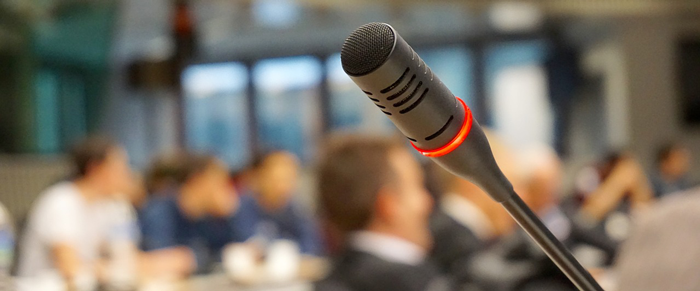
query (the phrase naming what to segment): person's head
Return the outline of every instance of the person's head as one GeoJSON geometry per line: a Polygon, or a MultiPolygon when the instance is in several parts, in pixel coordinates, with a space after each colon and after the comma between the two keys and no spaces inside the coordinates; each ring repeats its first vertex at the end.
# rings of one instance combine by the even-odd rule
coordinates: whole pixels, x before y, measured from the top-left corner
{"type": "Polygon", "coordinates": [[[144,182],[148,193],[157,195],[162,193],[167,190],[178,186],[179,180],[185,170],[188,153],[181,151],[174,151],[172,152],[164,153],[157,156],[152,160],[145,172],[144,182]]]}
{"type": "MultiPolygon", "coordinates": [[[[515,226],[513,221],[509,214],[482,189],[477,185],[468,180],[456,176],[439,167],[435,167],[445,185],[445,189],[448,193],[466,198],[487,215],[494,228],[495,235],[499,235],[509,233],[515,226]]],[[[527,195],[522,178],[521,172],[515,156],[511,150],[500,137],[485,128],[484,131],[489,141],[493,155],[497,163],[501,170],[514,187],[515,191],[523,197],[527,195]]]]}
{"type": "Polygon", "coordinates": [[[121,198],[128,202],[136,209],[140,209],[145,205],[148,200],[148,192],[142,176],[136,173],[132,174],[132,182],[127,190],[125,190],[121,198]]]}
{"type": "Polygon", "coordinates": [[[89,137],[77,143],[71,148],[70,155],[76,171],[76,180],[89,182],[93,187],[98,188],[100,193],[110,196],[129,189],[133,182],[133,176],[130,168],[126,151],[117,142],[105,137],[89,137]]]}
{"type": "Polygon", "coordinates": [[[363,230],[376,231],[402,238],[428,249],[432,243],[428,225],[429,215],[432,208],[432,201],[423,184],[423,175],[420,165],[403,145],[393,140],[374,137],[351,135],[331,141],[320,164],[318,187],[322,212],[329,221],[345,233],[363,230]]]}
{"type": "Polygon", "coordinates": [[[662,175],[666,178],[675,180],[683,177],[688,173],[690,166],[690,151],[682,145],[678,143],[670,143],[661,147],[660,147],[657,153],[656,160],[657,168],[662,175]]]}
{"type": "Polygon", "coordinates": [[[299,174],[299,163],[297,158],[291,153],[284,151],[273,151],[262,156],[257,163],[255,170],[255,176],[256,185],[255,189],[257,192],[256,198],[260,201],[262,206],[274,210],[281,208],[287,204],[297,189],[299,174]]]}
{"type": "Polygon", "coordinates": [[[522,164],[527,196],[523,197],[526,203],[536,212],[545,211],[558,203],[561,189],[563,176],[560,159],[556,152],[550,147],[546,145],[538,145],[525,150],[521,154],[521,163],[522,164]]]}
{"type": "Polygon", "coordinates": [[[176,180],[181,186],[182,191],[180,195],[189,195],[186,200],[196,204],[204,212],[210,215],[218,217],[225,217],[231,215],[236,209],[238,202],[233,192],[233,188],[229,186],[228,171],[226,165],[221,161],[213,156],[196,154],[186,154],[183,158],[183,166],[176,180]]]}

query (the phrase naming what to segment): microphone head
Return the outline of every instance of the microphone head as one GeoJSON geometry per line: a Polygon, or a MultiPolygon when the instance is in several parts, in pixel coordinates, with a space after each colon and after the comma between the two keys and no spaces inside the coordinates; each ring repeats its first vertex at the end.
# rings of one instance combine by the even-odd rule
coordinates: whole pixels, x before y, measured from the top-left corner
{"type": "Polygon", "coordinates": [[[465,116],[462,108],[449,90],[406,42],[393,27],[384,23],[369,23],[358,28],[347,38],[341,51],[341,62],[344,70],[377,107],[392,120],[399,130],[418,147],[432,149],[441,147],[452,139],[459,131],[465,116]]]}
{"type": "Polygon", "coordinates": [[[392,28],[387,24],[383,23],[373,22],[362,26],[355,30],[346,40],[341,51],[341,60],[343,69],[348,75],[355,76],[359,76],[367,74],[377,69],[387,60],[393,49],[396,41],[396,36],[392,28]]]}

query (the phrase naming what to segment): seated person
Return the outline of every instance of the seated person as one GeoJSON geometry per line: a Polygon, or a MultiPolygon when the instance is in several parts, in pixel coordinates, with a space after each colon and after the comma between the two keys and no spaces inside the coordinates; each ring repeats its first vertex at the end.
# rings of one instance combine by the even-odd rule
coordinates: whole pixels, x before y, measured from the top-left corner
{"type": "MultiPolygon", "coordinates": [[[[577,289],[524,231],[519,230],[514,233],[503,238],[476,257],[476,260],[495,262],[502,264],[490,275],[481,277],[491,277],[487,290],[554,290],[561,291],[577,289]],[[503,278],[507,273],[508,279],[503,278]]],[[[570,247],[574,246],[573,241],[576,232],[576,228],[572,221],[558,208],[562,177],[561,162],[553,149],[545,145],[538,145],[519,153],[523,186],[521,197],[556,237],[570,247]]]]}
{"type": "Polygon", "coordinates": [[[660,148],[657,153],[655,168],[651,179],[655,196],[659,198],[665,195],[685,190],[692,186],[688,178],[689,169],[690,169],[691,154],[689,150],[680,144],[676,143],[671,143],[660,148]]]}
{"type": "Polygon", "coordinates": [[[78,174],[74,179],[56,184],[40,194],[29,215],[27,225],[21,247],[21,255],[19,261],[18,276],[32,282],[51,280],[63,281],[71,288],[91,288],[100,280],[106,279],[102,271],[108,262],[101,258],[102,247],[114,238],[135,240],[124,223],[135,225],[133,221],[123,215],[123,205],[128,208],[128,204],[118,204],[115,199],[120,192],[127,191],[132,181],[127,154],[123,148],[107,138],[94,137],[83,140],[72,149],[71,157],[78,174]]]}
{"type": "Polygon", "coordinates": [[[297,204],[293,200],[297,186],[299,166],[296,157],[290,153],[282,151],[276,151],[262,157],[255,169],[255,179],[256,183],[255,190],[241,197],[241,207],[234,220],[239,231],[244,233],[243,240],[251,239],[264,245],[278,239],[288,239],[297,243],[302,254],[319,255],[321,251],[319,233],[316,222],[297,204]]]}
{"type": "Polygon", "coordinates": [[[653,201],[653,192],[650,184],[641,166],[634,157],[627,153],[613,153],[596,167],[588,167],[581,171],[576,179],[576,194],[562,205],[564,210],[568,211],[576,219],[576,223],[591,233],[597,232],[599,237],[611,241],[615,247],[606,249],[609,264],[616,255],[617,244],[625,239],[631,230],[633,213],[647,209],[653,201]]]}
{"type": "Polygon", "coordinates": [[[144,172],[143,177],[140,177],[138,187],[132,190],[129,194],[129,199],[137,214],[138,222],[141,229],[142,227],[142,220],[144,216],[144,212],[149,201],[163,195],[168,195],[176,193],[180,184],[179,179],[184,176],[185,164],[189,156],[187,152],[177,150],[177,151],[162,153],[153,158],[144,172]]]}
{"type": "Polygon", "coordinates": [[[635,224],[635,229],[630,236],[624,243],[619,256],[616,258],[614,275],[616,286],[609,290],[630,291],[642,290],[647,291],[664,291],[668,290],[683,291],[700,290],[700,277],[697,273],[700,268],[700,243],[700,232],[698,228],[700,224],[700,188],[695,188],[662,200],[638,218],[635,224]]]}
{"type": "Polygon", "coordinates": [[[576,254],[581,247],[598,249],[595,253],[585,251],[588,255],[578,257],[585,266],[591,268],[604,268],[612,258],[606,257],[606,253],[613,253],[617,247],[616,243],[597,231],[593,231],[579,224],[578,220],[572,215],[571,211],[565,211],[561,202],[562,182],[563,172],[560,159],[554,150],[546,146],[539,146],[527,150],[521,154],[524,158],[523,164],[526,168],[527,195],[524,200],[559,240],[563,242],[576,254]]]}
{"type": "MultiPolygon", "coordinates": [[[[475,256],[497,241],[502,237],[511,233],[514,229],[515,223],[501,205],[496,202],[485,192],[474,183],[456,176],[437,166],[431,167],[442,184],[445,192],[439,198],[435,209],[431,217],[431,230],[436,242],[430,256],[444,273],[452,277],[461,288],[472,289],[484,284],[475,281],[472,265],[475,256]]],[[[486,132],[489,139],[494,156],[499,166],[519,194],[523,194],[518,168],[512,153],[497,136],[490,132],[486,132]]]]}
{"type": "Polygon", "coordinates": [[[220,260],[222,248],[236,239],[234,230],[229,222],[229,218],[234,214],[237,202],[228,183],[228,172],[224,164],[213,156],[190,154],[184,157],[184,168],[178,180],[180,187],[172,189],[175,193],[157,196],[146,205],[142,218],[143,248],[154,256],[164,251],[171,260],[168,266],[160,265],[170,269],[172,274],[184,276],[193,273],[200,273],[209,271],[213,264],[220,260]]]}
{"type": "Polygon", "coordinates": [[[437,269],[426,261],[432,242],[428,224],[432,201],[423,184],[423,176],[420,166],[404,145],[389,140],[357,136],[351,136],[346,139],[338,140],[331,144],[319,168],[319,190],[321,211],[333,226],[343,233],[344,251],[335,263],[329,276],[315,285],[315,290],[361,290],[365,291],[382,290],[449,290],[447,281],[443,280],[437,269]]]}
{"type": "Polygon", "coordinates": [[[144,174],[144,185],[148,194],[150,195],[171,194],[172,191],[167,191],[179,187],[177,179],[182,176],[182,172],[185,166],[184,163],[187,160],[188,152],[176,151],[160,154],[153,159],[144,174]]]}

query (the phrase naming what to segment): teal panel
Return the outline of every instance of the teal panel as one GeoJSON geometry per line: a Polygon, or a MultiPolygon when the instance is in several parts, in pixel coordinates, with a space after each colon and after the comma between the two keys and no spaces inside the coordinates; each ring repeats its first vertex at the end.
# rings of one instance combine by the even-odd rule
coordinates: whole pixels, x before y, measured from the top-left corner
{"type": "Polygon", "coordinates": [[[60,149],[60,132],[58,108],[59,108],[58,81],[55,75],[51,71],[43,70],[37,74],[36,81],[36,109],[37,131],[37,147],[38,151],[48,153],[55,152],[60,149]]]}
{"type": "Polygon", "coordinates": [[[107,66],[113,27],[116,15],[116,5],[112,0],[106,3],[90,4],[73,4],[59,9],[55,12],[57,16],[49,21],[42,22],[36,26],[34,40],[34,50],[44,62],[88,68],[103,68],[107,66]]]}

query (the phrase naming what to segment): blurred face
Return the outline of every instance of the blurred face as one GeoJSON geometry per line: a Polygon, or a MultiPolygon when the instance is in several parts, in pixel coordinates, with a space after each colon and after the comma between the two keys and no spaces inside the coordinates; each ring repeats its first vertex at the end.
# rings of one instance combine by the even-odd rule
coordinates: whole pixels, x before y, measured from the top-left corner
{"type": "Polygon", "coordinates": [[[527,194],[524,198],[529,206],[536,212],[546,211],[558,203],[558,197],[561,186],[561,181],[562,177],[560,165],[557,161],[551,161],[551,162],[543,164],[535,169],[529,182],[527,194]]]}
{"type": "MultiPolygon", "coordinates": [[[[498,203],[489,196],[485,191],[475,184],[465,179],[458,179],[456,182],[456,188],[459,189],[459,194],[466,198],[482,211],[489,220],[493,231],[492,235],[495,237],[511,233],[515,226],[515,223],[506,210],[498,203]]],[[[521,190],[515,190],[519,195],[523,195],[524,199],[529,196],[521,194],[526,192],[521,190]]],[[[513,183],[515,189],[517,184],[513,183]]]]}
{"type": "Polygon", "coordinates": [[[428,250],[432,245],[432,239],[429,229],[429,217],[432,207],[432,200],[424,186],[424,178],[422,169],[418,163],[408,151],[403,149],[398,149],[391,152],[389,156],[389,160],[397,178],[396,183],[392,187],[395,193],[390,193],[381,197],[390,201],[384,204],[387,221],[396,232],[402,237],[428,250]]]}
{"type": "Polygon", "coordinates": [[[99,184],[103,189],[104,194],[111,196],[128,191],[133,184],[133,176],[128,161],[128,156],[125,150],[120,146],[109,151],[103,162],[95,166],[92,173],[93,177],[99,181],[99,184]]]}
{"type": "Polygon", "coordinates": [[[292,154],[282,152],[273,154],[267,158],[259,170],[257,180],[257,187],[260,197],[263,201],[264,206],[276,209],[282,207],[287,204],[297,187],[299,177],[298,170],[298,164],[296,159],[292,154]]]}
{"type": "Polygon", "coordinates": [[[142,177],[136,174],[132,174],[131,177],[128,189],[125,192],[123,197],[128,201],[135,207],[139,208],[145,204],[148,195],[146,187],[142,177]]]}
{"type": "Polygon", "coordinates": [[[205,204],[209,214],[216,217],[226,217],[232,215],[235,211],[238,205],[237,195],[233,192],[233,188],[229,184],[229,180],[227,168],[222,162],[217,160],[213,163],[203,172],[196,178],[196,181],[201,199],[204,199],[203,204],[205,204]]]}
{"type": "Polygon", "coordinates": [[[689,170],[690,164],[690,153],[687,149],[682,148],[672,151],[668,158],[664,163],[663,169],[665,173],[673,178],[680,178],[687,174],[689,170]]]}

